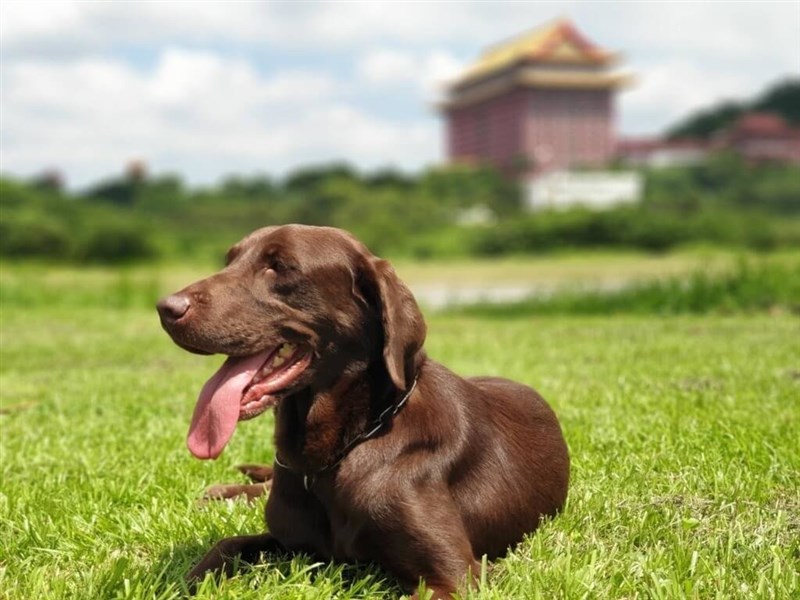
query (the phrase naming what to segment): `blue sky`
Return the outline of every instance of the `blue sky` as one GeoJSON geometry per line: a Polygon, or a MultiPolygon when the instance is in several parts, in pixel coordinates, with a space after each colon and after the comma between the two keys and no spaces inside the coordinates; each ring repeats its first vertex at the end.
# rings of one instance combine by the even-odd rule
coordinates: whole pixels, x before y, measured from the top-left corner
{"type": "Polygon", "coordinates": [[[637,75],[637,84],[618,98],[617,125],[622,134],[655,134],[687,112],[722,99],[750,96],[781,77],[800,74],[800,2],[319,2],[49,2],[5,0],[0,9],[0,109],[0,146],[3,172],[26,177],[49,167],[62,171],[73,188],[118,172],[130,159],[143,158],[154,172],[177,171],[192,183],[210,183],[229,173],[281,175],[298,165],[342,159],[366,170],[388,165],[412,171],[443,160],[442,121],[432,108],[443,83],[476,58],[483,47],[557,17],[570,17],[591,40],[625,55],[621,67],[637,75]]]}

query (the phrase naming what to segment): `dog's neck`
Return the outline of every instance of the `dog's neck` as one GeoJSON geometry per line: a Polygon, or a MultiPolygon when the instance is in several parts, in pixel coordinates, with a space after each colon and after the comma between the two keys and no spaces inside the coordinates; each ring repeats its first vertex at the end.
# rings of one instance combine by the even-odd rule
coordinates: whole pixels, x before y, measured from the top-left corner
{"type": "MultiPolygon", "coordinates": [[[[349,443],[370,429],[380,414],[388,407],[395,405],[403,398],[405,390],[399,390],[392,384],[383,361],[379,360],[371,363],[360,372],[344,375],[330,388],[323,390],[314,390],[310,388],[283,400],[276,411],[276,428],[275,432],[276,454],[284,465],[294,471],[305,474],[317,473],[331,466],[342,457],[342,453],[349,443]]],[[[420,352],[416,362],[418,367],[424,359],[424,353],[420,352]]]]}

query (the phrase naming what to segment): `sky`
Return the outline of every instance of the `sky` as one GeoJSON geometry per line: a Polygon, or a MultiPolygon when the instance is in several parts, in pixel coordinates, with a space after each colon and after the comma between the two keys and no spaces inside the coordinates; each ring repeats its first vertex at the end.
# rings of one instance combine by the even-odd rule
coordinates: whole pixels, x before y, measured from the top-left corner
{"type": "Polygon", "coordinates": [[[568,18],[596,44],[622,53],[621,68],[636,75],[636,84],[617,98],[617,130],[624,135],[656,134],[691,111],[725,99],[749,98],[783,77],[800,75],[800,1],[540,2],[232,2],[174,1],[54,2],[5,0],[0,6],[0,171],[25,178],[51,168],[61,172],[72,189],[120,173],[131,160],[142,159],[153,173],[177,172],[192,185],[211,184],[230,174],[282,176],[299,166],[344,160],[363,170],[391,167],[413,172],[444,160],[444,125],[434,106],[445,84],[479,56],[482,48],[556,18],[568,18]]]}

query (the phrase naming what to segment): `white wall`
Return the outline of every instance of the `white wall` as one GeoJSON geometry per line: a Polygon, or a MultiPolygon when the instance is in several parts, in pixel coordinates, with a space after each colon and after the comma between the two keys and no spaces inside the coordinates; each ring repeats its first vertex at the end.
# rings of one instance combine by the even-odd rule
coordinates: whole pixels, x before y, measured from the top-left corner
{"type": "Polygon", "coordinates": [[[525,199],[528,210],[540,210],[550,208],[557,208],[581,205],[598,208],[609,207],[620,204],[637,202],[641,197],[643,190],[643,176],[636,172],[613,172],[609,171],[575,172],[552,172],[539,176],[528,181],[525,187],[525,199]]]}

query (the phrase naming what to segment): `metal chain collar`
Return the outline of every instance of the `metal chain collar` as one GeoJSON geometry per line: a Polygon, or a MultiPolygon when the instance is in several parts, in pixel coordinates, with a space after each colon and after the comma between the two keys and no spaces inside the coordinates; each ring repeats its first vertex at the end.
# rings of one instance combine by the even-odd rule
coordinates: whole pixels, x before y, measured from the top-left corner
{"type": "Polygon", "coordinates": [[[374,422],[372,428],[356,437],[346,444],[342,450],[338,453],[337,458],[334,462],[313,473],[310,474],[295,470],[278,459],[277,453],[274,460],[277,465],[289,471],[302,475],[304,488],[308,491],[315,481],[317,476],[332,470],[338,466],[352,449],[358,444],[369,439],[379,432],[401,409],[406,403],[416,387],[418,377],[415,377],[412,386],[397,405],[391,405],[384,409],[374,422]]]}

